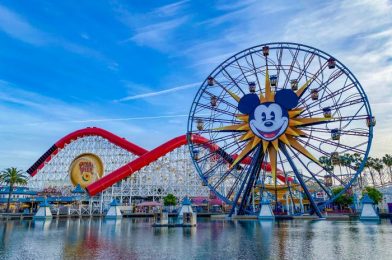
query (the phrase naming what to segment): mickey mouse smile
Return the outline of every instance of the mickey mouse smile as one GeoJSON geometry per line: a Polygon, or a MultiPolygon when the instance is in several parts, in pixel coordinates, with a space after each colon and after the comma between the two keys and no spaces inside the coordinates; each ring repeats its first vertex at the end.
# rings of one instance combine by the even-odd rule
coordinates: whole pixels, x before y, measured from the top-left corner
{"type": "Polygon", "coordinates": [[[270,141],[275,139],[279,136],[284,133],[287,128],[288,124],[288,116],[286,111],[282,109],[280,105],[276,103],[266,103],[258,105],[251,116],[252,118],[249,123],[250,127],[254,134],[263,139],[270,141]]]}
{"type": "Polygon", "coordinates": [[[274,139],[281,134],[280,131],[282,130],[283,126],[281,127],[277,130],[270,132],[266,132],[259,130],[253,125],[252,126],[252,121],[251,124],[252,131],[257,132],[256,135],[263,138],[263,139],[267,140],[271,139],[272,140],[274,139]]]}
{"type": "Polygon", "coordinates": [[[248,94],[241,98],[238,107],[239,111],[249,115],[249,126],[253,133],[260,138],[267,141],[272,141],[276,139],[284,133],[288,127],[289,119],[288,110],[294,108],[298,103],[298,97],[292,90],[286,89],[277,91],[274,102],[268,102],[260,103],[259,97],[255,94],[248,94]]]}

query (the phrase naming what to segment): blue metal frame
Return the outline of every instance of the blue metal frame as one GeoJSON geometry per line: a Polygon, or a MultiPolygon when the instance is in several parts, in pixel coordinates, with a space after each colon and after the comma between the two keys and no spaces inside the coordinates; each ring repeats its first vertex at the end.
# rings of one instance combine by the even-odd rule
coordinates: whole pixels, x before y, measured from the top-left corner
{"type": "Polygon", "coordinates": [[[240,206],[239,205],[238,215],[244,215],[246,211],[246,204],[249,198],[249,193],[252,186],[260,171],[260,168],[261,162],[264,156],[262,152],[262,146],[258,145],[257,149],[253,157],[251,165],[249,167],[247,175],[244,180],[239,191],[236,196],[233,206],[229,215],[229,217],[231,217],[237,207],[237,205],[240,195],[243,194],[240,206]],[[246,183],[246,188],[244,192],[243,192],[242,191],[245,186],[246,183]]]}
{"type": "MultiPolygon", "coordinates": [[[[272,42],[254,46],[241,51],[233,55],[224,61],[211,72],[210,76],[214,77],[225,67],[231,64],[237,60],[260,51],[263,46],[269,46],[270,50],[283,48],[307,52],[308,53],[317,52],[317,55],[327,60],[332,57],[336,62],[336,67],[340,69],[354,84],[360,95],[364,99],[364,104],[368,117],[372,118],[373,117],[369,101],[366,94],[361,85],[353,73],[343,64],[338,59],[323,51],[307,45],[289,42],[272,42]]],[[[191,138],[192,128],[195,113],[195,109],[200,100],[202,94],[208,86],[206,78],[201,85],[193,101],[190,109],[187,127],[187,137],[189,146],[189,150],[194,164],[200,176],[203,178],[203,173],[197,162],[193,157],[193,146],[191,138]]],[[[331,203],[338,197],[347,191],[347,190],[356,180],[364,168],[370,151],[373,137],[373,125],[369,126],[368,144],[363,156],[363,160],[353,177],[344,187],[342,191],[324,202],[317,208],[322,208],[331,203]]],[[[210,189],[214,191],[219,198],[229,204],[236,206],[233,202],[215,190],[207,181],[203,179],[210,189]]],[[[292,162],[291,158],[288,160],[292,162]]],[[[253,63],[253,57],[251,57],[253,63]]]]}
{"type": "Polygon", "coordinates": [[[305,183],[303,180],[301,175],[296,167],[295,163],[292,161],[291,157],[288,153],[285,146],[281,144],[280,147],[281,150],[287,159],[298,180],[299,181],[301,186],[304,190],[305,193],[309,200],[314,211],[315,211],[319,218],[323,218],[323,216],[319,208],[315,202],[312,195],[311,194],[307,188],[305,183]]]}

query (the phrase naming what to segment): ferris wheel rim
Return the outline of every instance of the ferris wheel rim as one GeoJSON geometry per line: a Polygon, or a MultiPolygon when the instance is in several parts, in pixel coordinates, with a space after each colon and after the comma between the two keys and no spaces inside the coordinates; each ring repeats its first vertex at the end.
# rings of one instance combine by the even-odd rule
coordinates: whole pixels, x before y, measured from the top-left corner
{"type": "MultiPolygon", "coordinates": [[[[329,58],[335,59],[339,69],[353,82],[355,87],[363,100],[368,117],[373,117],[370,105],[366,93],[358,80],[355,76],[342,62],[331,55],[321,50],[308,45],[291,42],[271,42],[253,46],[238,52],[232,55],[217,66],[215,68],[209,75],[210,76],[216,76],[226,67],[238,60],[257,51],[257,49],[267,45],[271,49],[297,49],[304,52],[311,53],[309,50],[313,50],[319,56],[326,60],[329,58]],[[292,48],[293,45],[298,48],[292,48]],[[306,49],[300,49],[302,48],[308,48],[306,49]],[[249,51],[253,50],[253,52],[249,51]]],[[[346,191],[356,180],[365,167],[366,158],[368,157],[373,137],[373,125],[368,127],[368,142],[366,150],[364,153],[364,159],[352,179],[344,185],[344,189],[339,193],[327,200],[318,207],[322,207],[331,202],[346,191]]],[[[192,130],[192,120],[195,116],[195,107],[199,102],[203,92],[208,88],[207,82],[207,78],[202,83],[195,96],[192,103],[188,118],[187,135],[190,153],[192,156],[194,147],[191,140],[192,130]]],[[[232,202],[218,192],[206,181],[207,186],[217,194],[218,196],[229,204],[232,202]]],[[[192,157],[192,160],[200,176],[204,181],[202,172],[197,162],[192,157]]]]}

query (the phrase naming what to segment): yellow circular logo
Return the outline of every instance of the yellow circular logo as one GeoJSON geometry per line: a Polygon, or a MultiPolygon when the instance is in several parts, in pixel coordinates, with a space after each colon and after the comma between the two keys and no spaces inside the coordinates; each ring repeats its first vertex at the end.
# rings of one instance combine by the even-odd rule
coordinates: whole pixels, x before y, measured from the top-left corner
{"type": "Polygon", "coordinates": [[[78,184],[83,188],[87,187],[90,184],[101,178],[103,175],[104,170],[102,161],[97,155],[86,153],[87,154],[82,154],[75,158],[70,166],[69,173],[72,184],[75,186],[78,184]]]}

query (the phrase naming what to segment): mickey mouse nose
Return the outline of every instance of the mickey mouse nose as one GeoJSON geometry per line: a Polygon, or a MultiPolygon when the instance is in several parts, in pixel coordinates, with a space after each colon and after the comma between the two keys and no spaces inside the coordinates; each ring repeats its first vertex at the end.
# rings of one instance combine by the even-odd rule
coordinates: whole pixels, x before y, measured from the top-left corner
{"type": "Polygon", "coordinates": [[[267,127],[270,127],[274,124],[271,122],[266,122],[263,124],[267,127]]]}

